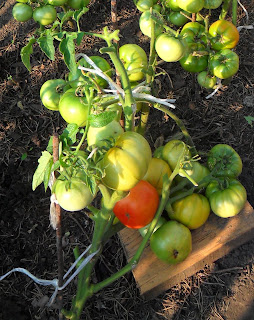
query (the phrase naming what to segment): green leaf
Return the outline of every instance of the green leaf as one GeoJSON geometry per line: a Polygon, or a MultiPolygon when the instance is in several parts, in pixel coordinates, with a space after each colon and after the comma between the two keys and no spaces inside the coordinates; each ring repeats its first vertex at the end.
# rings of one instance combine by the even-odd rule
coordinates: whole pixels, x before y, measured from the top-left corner
{"type": "Polygon", "coordinates": [[[58,160],[54,163],[53,164],[51,170],[51,172],[58,170],[60,167],[60,161],[58,160]]]}
{"type": "Polygon", "coordinates": [[[46,150],[50,153],[53,154],[53,136],[51,136],[48,143],[46,150]]]}
{"type": "Polygon", "coordinates": [[[48,164],[45,169],[44,177],[43,181],[44,183],[44,187],[45,193],[49,184],[50,177],[52,170],[51,171],[53,163],[53,158],[51,158],[48,163],[48,164]]]}
{"type": "Polygon", "coordinates": [[[97,191],[97,185],[96,180],[94,176],[88,176],[87,174],[86,179],[86,184],[92,194],[95,195],[97,191]]]}
{"type": "Polygon", "coordinates": [[[99,114],[93,114],[89,115],[88,120],[90,121],[90,125],[93,127],[98,128],[106,126],[108,124],[113,121],[116,117],[116,111],[106,111],[108,112],[103,112],[99,114]]]}
{"type": "Polygon", "coordinates": [[[78,32],[77,35],[77,39],[76,42],[77,40],[77,45],[80,45],[85,33],[83,32],[78,32]]]}
{"type": "Polygon", "coordinates": [[[75,53],[75,46],[74,39],[78,38],[76,33],[72,33],[70,34],[66,34],[66,38],[65,38],[60,42],[59,49],[61,53],[62,53],[64,57],[64,61],[66,64],[71,73],[75,73],[76,68],[75,53]]]}
{"type": "Polygon", "coordinates": [[[244,116],[245,119],[251,127],[253,126],[254,118],[254,117],[250,116],[244,116]]]}
{"type": "Polygon", "coordinates": [[[24,161],[27,157],[28,156],[26,152],[24,153],[23,153],[21,157],[21,161],[24,161]]]}
{"type": "Polygon", "coordinates": [[[32,187],[33,192],[44,180],[45,174],[48,170],[48,166],[51,166],[53,157],[52,156],[48,151],[43,151],[41,156],[38,160],[39,165],[38,166],[33,176],[32,187]]]}
{"type": "Polygon", "coordinates": [[[60,18],[61,22],[61,26],[62,26],[64,22],[69,20],[73,15],[74,12],[70,10],[65,13],[60,15],[59,13],[58,16],[60,18]]]}
{"type": "Polygon", "coordinates": [[[60,137],[61,142],[62,141],[66,141],[68,145],[71,145],[75,143],[76,141],[76,136],[79,131],[79,128],[77,124],[68,124],[68,125],[63,132],[60,137]]]}
{"type": "Polygon", "coordinates": [[[50,30],[47,30],[44,34],[37,39],[37,41],[41,49],[46,55],[48,58],[54,61],[55,59],[55,50],[53,42],[54,39],[51,33],[50,34],[50,30]]]}
{"type": "Polygon", "coordinates": [[[33,52],[33,45],[36,41],[36,39],[31,37],[27,45],[21,49],[21,59],[26,68],[30,71],[31,71],[30,57],[33,52]]]}
{"type": "Polygon", "coordinates": [[[78,24],[79,20],[83,14],[84,14],[88,11],[90,10],[86,7],[83,8],[74,12],[73,17],[73,18],[78,24]]]}

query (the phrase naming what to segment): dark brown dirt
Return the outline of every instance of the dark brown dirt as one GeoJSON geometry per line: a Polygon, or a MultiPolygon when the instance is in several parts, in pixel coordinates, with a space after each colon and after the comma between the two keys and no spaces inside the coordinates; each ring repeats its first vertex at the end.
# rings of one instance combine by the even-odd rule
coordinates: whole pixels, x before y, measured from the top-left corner
{"type": "MultiPolygon", "coordinates": [[[[28,72],[21,62],[20,51],[36,28],[35,22],[19,23],[12,18],[11,11],[15,0],[5,0],[0,5],[0,185],[0,276],[15,267],[27,268],[31,272],[42,279],[52,279],[57,277],[55,234],[49,224],[49,192],[45,194],[41,186],[33,193],[31,187],[32,176],[37,164],[37,160],[53,132],[61,132],[65,124],[58,114],[46,110],[42,105],[39,98],[40,87],[48,79],[61,78],[68,72],[58,52],[55,62],[49,61],[36,46],[32,58],[32,73],[28,72]]],[[[254,240],[243,245],[228,255],[189,278],[152,301],[146,301],[140,296],[132,275],[128,274],[119,281],[95,295],[88,303],[81,319],[132,320],[154,319],[207,320],[223,319],[228,320],[253,320],[254,304],[254,240]]],[[[183,71],[177,63],[160,65],[168,74],[159,78],[160,97],[173,97],[177,99],[175,112],[184,122],[199,150],[205,152],[218,143],[226,143],[234,147],[243,160],[243,171],[240,178],[248,193],[248,201],[254,205],[254,177],[253,173],[254,141],[253,127],[246,121],[245,116],[254,116],[254,64],[254,30],[243,29],[240,33],[240,42],[235,50],[240,55],[240,69],[228,86],[224,86],[215,96],[208,100],[205,98],[209,93],[196,85],[195,77],[183,71]]],[[[17,273],[0,282],[0,320],[57,319],[57,305],[47,308],[44,304],[53,292],[52,288],[39,286],[25,276],[17,273]]],[[[82,251],[88,245],[92,232],[92,226],[84,212],[64,215],[64,249],[65,269],[69,268],[73,260],[72,250],[77,243],[82,251]]],[[[147,52],[149,47],[147,38],[140,34],[138,23],[139,12],[135,8],[132,1],[123,0],[118,2],[118,21],[121,32],[120,44],[129,43],[140,44],[147,52]]],[[[114,237],[106,246],[98,263],[93,277],[93,281],[99,281],[120,268],[126,261],[118,238],[114,237]]],[[[99,32],[105,25],[111,26],[110,1],[97,0],[91,2],[90,11],[82,19],[82,29],[99,32]]],[[[176,131],[175,125],[160,112],[152,110],[147,135],[152,147],[158,142],[158,138],[167,141],[176,131]]],[[[239,7],[238,25],[254,24],[254,5],[252,0],[245,0],[243,4],[250,14],[248,23],[244,11],[239,7]]],[[[101,46],[101,41],[89,37],[84,40],[77,51],[95,55],[101,46]]],[[[64,293],[65,307],[69,306],[76,286],[73,282],[64,293]]]]}

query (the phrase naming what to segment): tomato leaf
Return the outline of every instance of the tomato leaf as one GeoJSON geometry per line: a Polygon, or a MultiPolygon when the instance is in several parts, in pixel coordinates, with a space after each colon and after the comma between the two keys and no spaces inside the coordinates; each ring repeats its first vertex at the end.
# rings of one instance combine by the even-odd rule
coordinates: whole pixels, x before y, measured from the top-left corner
{"type": "Polygon", "coordinates": [[[76,42],[77,40],[77,45],[80,45],[85,33],[83,32],[78,32],[77,35],[77,39],[76,42]]]}
{"type": "Polygon", "coordinates": [[[48,143],[46,150],[50,153],[53,154],[53,136],[51,136],[48,143]]]}
{"type": "Polygon", "coordinates": [[[64,57],[64,61],[71,73],[75,73],[76,68],[75,51],[75,46],[74,39],[78,38],[76,33],[72,33],[70,34],[66,34],[66,38],[65,38],[60,42],[59,49],[61,53],[62,53],[64,57]]]}
{"type": "Polygon", "coordinates": [[[64,12],[58,13],[58,16],[61,21],[61,27],[65,21],[69,20],[69,18],[73,16],[73,11],[69,10],[71,11],[67,11],[65,14],[64,12]]]}
{"type": "Polygon", "coordinates": [[[41,49],[46,55],[50,60],[54,61],[55,59],[55,48],[53,42],[54,39],[51,33],[50,34],[50,30],[46,30],[46,32],[41,36],[37,39],[37,41],[41,49]]]}
{"type": "Polygon", "coordinates": [[[77,124],[68,124],[68,125],[63,132],[60,137],[60,140],[64,142],[68,145],[71,145],[75,143],[76,141],[76,136],[79,131],[79,128],[77,124]]]}
{"type": "Polygon", "coordinates": [[[250,116],[244,116],[245,119],[251,127],[253,127],[254,117],[250,116]]]}
{"type": "Polygon", "coordinates": [[[81,18],[82,15],[86,13],[89,9],[86,7],[83,8],[74,12],[73,17],[74,20],[78,23],[80,18],[81,18]]]}
{"type": "Polygon", "coordinates": [[[92,194],[95,195],[97,191],[97,185],[95,177],[90,175],[91,176],[86,176],[86,184],[92,194]]]}
{"type": "Polygon", "coordinates": [[[43,178],[44,187],[45,193],[47,189],[49,184],[50,176],[52,171],[51,171],[53,163],[53,158],[51,157],[47,164],[45,168],[44,179],[43,178]]]}
{"type": "Polygon", "coordinates": [[[50,166],[51,169],[53,159],[52,155],[47,151],[43,151],[41,156],[38,160],[38,166],[33,176],[32,187],[33,192],[44,180],[45,174],[48,170],[48,166],[50,166]]]}
{"type": "Polygon", "coordinates": [[[89,115],[88,119],[90,122],[90,126],[97,128],[103,127],[110,123],[111,122],[116,118],[117,112],[115,111],[106,111],[108,112],[104,112],[94,115],[96,114],[93,114],[89,115]]]}
{"type": "Polygon", "coordinates": [[[31,38],[26,46],[24,46],[21,50],[21,59],[26,68],[30,71],[31,71],[30,57],[33,52],[33,45],[36,41],[36,39],[35,38],[31,38]]]}

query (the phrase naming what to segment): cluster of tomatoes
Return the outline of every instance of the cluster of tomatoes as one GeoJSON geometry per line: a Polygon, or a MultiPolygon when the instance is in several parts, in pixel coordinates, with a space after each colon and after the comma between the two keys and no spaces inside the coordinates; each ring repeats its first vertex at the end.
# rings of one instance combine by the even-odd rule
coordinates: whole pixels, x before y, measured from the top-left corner
{"type": "Polygon", "coordinates": [[[43,0],[39,1],[35,0],[17,0],[17,3],[14,5],[12,13],[15,19],[20,22],[25,22],[33,18],[37,22],[42,26],[46,26],[52,24],[57,18],[57,7],[62,7],[66,10],[72,9],[77,10],[81,9],[89,4],[90,0],[43,0]]]}
{"type": "Polygon", "coordinates": [[[155,48],[158,55],[161,59],[167,62],[174,62],[179,61],[183,69],[192,73],[198,73],[197,79],[199,84],[205,88],[210,89],[215,87],[217,80],[216,78],[225,79],[232,77],[239,69],[239,57],[232,49],[236,46],[239,40],[239,33],[236,27],[229,21],[221,19],[214,22],[208,27],[208,21],[202,16],[203,10],[210,9],[216,9],[222,4],[222,0],[161,0],[161,7],[156,0],[138,0],[136,3],[137,7],[142,13],[139,21],[140,29],[144,35],[151,37],[151,32],[152,24],[154,25],[155,43],[155,48]],[[171,26],[182,27],[175,32],[167,26],[167,21],[171,26]]]}

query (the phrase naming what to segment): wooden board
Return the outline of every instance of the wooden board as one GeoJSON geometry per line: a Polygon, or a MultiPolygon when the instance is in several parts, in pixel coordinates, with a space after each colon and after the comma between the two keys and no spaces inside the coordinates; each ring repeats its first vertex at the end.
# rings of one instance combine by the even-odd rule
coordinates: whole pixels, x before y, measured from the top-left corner
{"type": "MultiPolygon", "coordinates": [[[[196,230],[192,231],[193,241],[192,253],[182,262],[176,265],[169,265],[157,259],[148,245],[145,249],[138,264],[133,270],[133,274],[142,295],[147,299],[152,299],[164,291],[200,270],[207,264],[211,263],[227,254],[233,249],[254,238],[254,211],[251,205],[247,202],[243,210],[235,217],[227,219],[220,218],[212,213],[207,221],[203,226],[196,230]]],[[[133,257],[140,243],[142,238],[137,230],[125,228],[118,234],[125,250],[128,261],[133,257]]]]}

